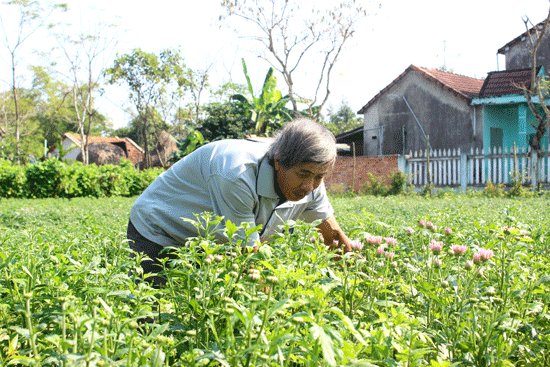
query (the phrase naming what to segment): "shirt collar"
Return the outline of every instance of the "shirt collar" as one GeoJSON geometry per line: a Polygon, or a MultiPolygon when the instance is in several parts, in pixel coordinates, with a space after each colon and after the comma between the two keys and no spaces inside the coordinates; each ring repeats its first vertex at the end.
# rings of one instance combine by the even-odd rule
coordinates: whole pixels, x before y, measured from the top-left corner
{"type": "Polygon", "coordinates": [[[275,174],[274,167],[270,165],[267,157],[264,157],[260,163],[259,171],[258,175],[257,184],[257,191],[258,195],[259,195],[273,199],[280,199],[275,190],[275,174]]]}
{"type": "MultiPolygon", "coordinates": [[[[258,195],[276,200],[280,199],[275,190],[275,171],[274,167],[269,164],[267,157],[264,157],[260,164],[258,177],[257,184],[257,191],[258,195]]],[[[309,202],[313,200],[315,189],[314,192],[309,193],[307,196],[296,202],[287,201],[278,206],[278,208],[288,207],[292,206],[296,204],[300,204],[309,202]]]]}

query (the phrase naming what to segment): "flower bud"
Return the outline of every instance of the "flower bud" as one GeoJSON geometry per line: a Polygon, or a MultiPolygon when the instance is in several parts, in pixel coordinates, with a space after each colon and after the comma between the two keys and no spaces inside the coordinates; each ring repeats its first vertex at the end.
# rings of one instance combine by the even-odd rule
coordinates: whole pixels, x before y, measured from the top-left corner
{"type": "Polygon", "coordinates": [[[248,274],[248,279],[252,282],[259,282],[260,280],[260,274],[255,272],[253,272],[248,274]]]}
{"type": "Polygon", "coordinates": [[[132,330],[135,330],[139,328],[139,324],[134,320],[133,320],[128,323],[128,327],[132,330]]]}

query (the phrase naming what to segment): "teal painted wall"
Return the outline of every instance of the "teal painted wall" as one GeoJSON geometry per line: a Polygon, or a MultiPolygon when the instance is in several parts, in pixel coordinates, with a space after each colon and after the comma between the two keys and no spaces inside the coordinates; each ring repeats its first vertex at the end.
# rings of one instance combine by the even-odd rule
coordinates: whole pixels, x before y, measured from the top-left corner
{"type": "MultiPolygon", "coordinates": [[[[509,152],[515,143],[519,148],[528,147],[528,136],[535,133],[535,128],[531,125],[536,123],[536,120],[526,103],[506,105],[484,105],[483,118],[484,123],[483,132],[483,145],[485,150],[491,146],[491,128],[500,128],[503,132],[503,148],[507,147],[509,152]]],[[[548,131],[541,142],[544,147],[548,147],[548,131]]]]}

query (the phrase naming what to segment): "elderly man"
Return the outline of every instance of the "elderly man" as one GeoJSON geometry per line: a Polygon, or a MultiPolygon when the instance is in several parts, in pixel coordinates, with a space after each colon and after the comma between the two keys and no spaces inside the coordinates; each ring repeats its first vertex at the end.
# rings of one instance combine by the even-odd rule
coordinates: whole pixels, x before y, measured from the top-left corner
{"type": "MultiPolygon", "coordinates": [[[[161,175],[138,197],[131,210],[128,231],[131,249],[146,254],[154,262],[141,262],[145,273],[161,271],[158,259],[171,254],[159,253],[166,247],[177,247],[183,245],[188,238],[198,236],[196,226],[182,218],[197,220],[196,214],[208,212],[237,224],[248,223],[252,226],[262,225],[260,232],[252,234],[245,246],[256,247],[260,241],[269,241],[285,221],[301,219],[307,222],[322,220],[317,227],[323,236],[325,244],[332,249],[336,240],[344,253],[351,250],[351,241],[343,232],[334,216],[334,211],[328,200],[323,181],[324,176],[331,170],[336,158],[336,142],[331,132],[321,125],[308,119],[301,119],[289,123],[280,131],[271,144],[242,140],[222,140],[205,145],[179,161],[161,175]]],[[[222,232],[218,231],[219,240],[224,240],[222,232]]]]}

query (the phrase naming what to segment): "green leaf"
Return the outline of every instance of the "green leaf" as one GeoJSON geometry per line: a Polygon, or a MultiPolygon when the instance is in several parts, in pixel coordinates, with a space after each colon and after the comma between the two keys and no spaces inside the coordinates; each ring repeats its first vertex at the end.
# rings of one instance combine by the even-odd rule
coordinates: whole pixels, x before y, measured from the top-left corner
{"type": "Polygon", "coordinates": [[[115,315],[115,314],[110,306],[100,297],[98,297],[99,302],[100,302],[103,307],[107,312],[109,315],[114,317],[115,315]]]}
{"type": "Polygon", "coordinates": [[[6,364],[9,365],[16,365],[21,364],[27,366],[31,366],[36,364],[37,363],[35,359],[30,357],[17,357],[12,359],[6,364]]]}
{"type": "Polygon", "coordinates": [[[243,72],[247,81],[248,89],[251,96],[254,96],[253,89],[250,79],[248,75],[247,68],[244,58],[242,58],[243,72]]]}
{"type": "Polygon", "coordinates": [[[540,284],[550,282],[550,275],[547,275],[543,277],[538,280],[535,284],[535,286],[539,286],[540,284]]]}

